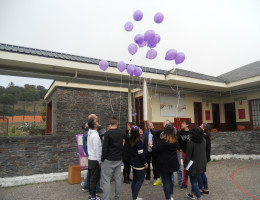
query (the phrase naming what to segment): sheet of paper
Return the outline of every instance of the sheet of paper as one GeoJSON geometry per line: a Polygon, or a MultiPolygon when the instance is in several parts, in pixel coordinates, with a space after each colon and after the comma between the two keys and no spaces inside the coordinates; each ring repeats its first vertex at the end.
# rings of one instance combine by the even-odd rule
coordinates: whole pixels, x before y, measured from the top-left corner
{"type": "Polygon", "coordinates": [[[190,160],[186,168],[185,168],[188,172],[189,170],[189,169],[193,163],[193,162],[194,161],[190,160]]]}

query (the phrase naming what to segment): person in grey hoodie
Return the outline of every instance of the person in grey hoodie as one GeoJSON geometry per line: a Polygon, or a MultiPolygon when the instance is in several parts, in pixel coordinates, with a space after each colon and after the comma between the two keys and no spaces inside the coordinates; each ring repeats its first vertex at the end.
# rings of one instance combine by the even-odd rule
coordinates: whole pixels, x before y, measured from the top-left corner
{"type": "Polygon", "coordinates": [[[89,176],[88,180],[89,192],[90,196],[89,199],[94,200],[101,200],[99,199],[101,198],[96,195],[96,187],[98,182],[100,178],[101,164],[101,159],[102,147],[100,137],[98,132],[97,131],[99,125],[96,118],[92,117],[91,117],[88,122],[89,129],[88,134],[87,144],[88,150],[88,170],[89,176]]]}

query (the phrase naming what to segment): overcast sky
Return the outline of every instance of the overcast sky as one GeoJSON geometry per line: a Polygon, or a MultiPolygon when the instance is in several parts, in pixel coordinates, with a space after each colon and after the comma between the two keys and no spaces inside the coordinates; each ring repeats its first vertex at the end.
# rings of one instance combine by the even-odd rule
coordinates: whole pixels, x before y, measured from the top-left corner
{"type": "MultiPolygon", "coordinates": [[[[260,0],[184,0],[180,1],[172,0],[78,0],[0,0],[0,42],[15,45],[35,48],[115,61],[128,61],[133,59],[132,63],[163,69],[168,69],[174,64],[164,62],[165,52],[169,49],[173,48],[186,54],[186,61],[177,67],[188,70],[216,76],[241,66],[260,60],[260,0]],[[137,33],[143,33],[149,29],[153,29],[161,35],[161,41],[156,48],[158,55],[154,61],[146,61],[145,54],[148,48],[143,48],[133,57],[128,53],[127,48],[137,33]],[[165,20],[159,25],[154,23],[153,16],[158,10],[164,14],[165,20]],[[139,22],[135,22],[132,17],[133,12],[138,9],[143,10],[144,18],[139,22]],[[124,23],[132,20],[135,28],[130,33],[124,31],[124,23]]],[[[48,80],[35,80],[24,78],[0,76],[0,85],[6,86],[11,80],[17,85],[22,85],[26,83],[38,84],[48,87],[52,81],[48,80]]]]}

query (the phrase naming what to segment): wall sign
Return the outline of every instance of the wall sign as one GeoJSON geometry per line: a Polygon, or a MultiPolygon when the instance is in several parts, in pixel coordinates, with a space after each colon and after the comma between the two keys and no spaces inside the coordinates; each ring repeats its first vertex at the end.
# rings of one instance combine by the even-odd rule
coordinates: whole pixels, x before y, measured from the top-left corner
{"type": "Polygon", "coordinates": [[[205,112],[206,120],[211,120],[210,111],[211,110],[206,110],[205,112]]]}
{"type": "Polygon", "coordinates": [[[245,109],[238,109],[239,119],[245,119],[245,109]]]}
{"type": "Polygon", "coordinates": [[[175,96],[167,94],[162,94],[161,92],[160,97],[160,112],[161,116],[168,117],[186,117],[186,111],[185,96],[181,96],[180,95],[179,100],[177,96],[175,96]]]}

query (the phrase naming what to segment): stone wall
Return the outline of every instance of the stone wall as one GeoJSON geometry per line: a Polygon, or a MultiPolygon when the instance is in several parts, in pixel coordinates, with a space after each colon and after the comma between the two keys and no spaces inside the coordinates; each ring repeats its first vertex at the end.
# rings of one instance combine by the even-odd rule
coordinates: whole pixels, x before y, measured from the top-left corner
{"type": "Polygon", "coordinates": [[[128,94],[121,92],[110,92],[110,96],[111,100],[112,108],[111,107],[109,98],[108,91],[94,90],[89,89],[67,88],[57,88],[52,95],[47,101],[49,102],[52,101],[53,115],[53,135],[73,135],[81,133],[81,125],[86,121],[89,114],[94,113],[99,116],[99,123],[106,128],[106,124],[108,124],[108,119],[113,115],[119,118],[119,112],[120,114],[120,128],[125,129],[128,121],[128,94]],[[121,113],[120,110],[120,95],[121,97],[121,113]],[[115,113],[111,112],[113,107],[114,112],[115,113]]]}
{"type": "Polygon", "coordinates": [[[28,136],[26,137],[0,137],[0,178],[6,177],[23,176],[35,174],[51,173],[58,172],[63,172],[68,170],[68,166],[72,164],[78,164],[78,153],[75,136],[28,136]]]}
{"type": "Polygon", "coordinates": [[[238,131],[236,132],[224,132],[212,133],[212,139],[211,137],[212,145],[212,155],[231,154],[241,154],[245,155],[252,154],[260,155],[260,131],[238,131]]]}

